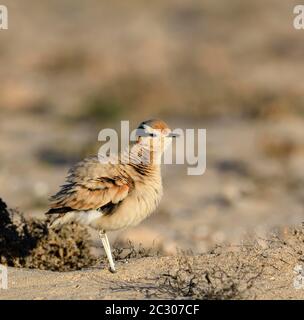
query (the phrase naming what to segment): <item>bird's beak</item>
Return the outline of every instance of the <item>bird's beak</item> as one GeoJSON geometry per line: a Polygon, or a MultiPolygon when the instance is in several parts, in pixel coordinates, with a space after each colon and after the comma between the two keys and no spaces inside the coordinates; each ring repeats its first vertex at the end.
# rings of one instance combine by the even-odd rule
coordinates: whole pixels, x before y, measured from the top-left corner
{"type": "Polygon", "coordinates": [[[176,138],[180,136],[181,135],[173,132],[170,132],[168,135],[168,137],[176,138]]]}

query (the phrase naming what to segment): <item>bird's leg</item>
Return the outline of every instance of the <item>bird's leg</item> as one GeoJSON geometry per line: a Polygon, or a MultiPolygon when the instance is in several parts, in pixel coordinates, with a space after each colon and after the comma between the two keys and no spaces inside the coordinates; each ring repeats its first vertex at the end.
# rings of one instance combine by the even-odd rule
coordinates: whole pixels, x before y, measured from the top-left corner
{"type": "Polygon", "coordinates": [[[108,259],[110,266],[110,270],[112,273],[116,272],[114,263],[112,255],[109,241],[105,231],[100,231],[99,234],[100,238],[102,242],[108,259]]]}

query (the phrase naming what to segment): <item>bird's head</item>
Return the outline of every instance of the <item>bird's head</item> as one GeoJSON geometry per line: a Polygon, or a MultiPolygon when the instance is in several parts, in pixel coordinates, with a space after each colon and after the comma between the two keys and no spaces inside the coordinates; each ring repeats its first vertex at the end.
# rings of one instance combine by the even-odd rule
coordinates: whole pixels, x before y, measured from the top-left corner
{"type": "Polygon", "coordinates": [[[173,133],[166,123],[162,120],[152,119],[153,120],[148,120],[141,123],[138,127],[136,133],[137,139],[137,143],[141,144],[142,146],[147,148],[151,151],[158,152],[163,152],[169,145],[173,141],[171,140],[179,135],[173,133]]]}

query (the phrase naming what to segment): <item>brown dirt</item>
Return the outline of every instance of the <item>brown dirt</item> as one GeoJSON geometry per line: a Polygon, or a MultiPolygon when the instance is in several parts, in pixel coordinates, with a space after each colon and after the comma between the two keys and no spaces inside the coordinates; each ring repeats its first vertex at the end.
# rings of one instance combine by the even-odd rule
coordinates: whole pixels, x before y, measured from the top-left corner
{"type": "Polygon", "coordinates": [[[293,269],[298,262],[297,257],[293,255],[288,246],[281,248],[271,248],[262,253],[260,252],[246,250],[241,252],[227,252],[219,250],[215,252],[198,256],[182,257],[190,262],[191,267],[190,276],[191,280],[187,279],[187,274],[181,281],[181,258],[175,257],[150,257],[130,260],[126,263],[118,262],[118,272],[114,274],[110,273],[107,269],[99,267],[70,272],[55,272],[25,269],[9,268],[8,272],[9,278],[9,289],[0,291],[0,299],[116,299],[183,298],[236,299],[304,299],[304,290],[296,290],[293,286],[293,280],[295,276],[293,269]],[[284,260],[281,255],[287,253],[284,260]],[[171,282],[167,282],[169,273],[171,282]],[[179,271],[179,277],[175,276],[179,271]],[[205,280],[208,274],[208,281],[205,280]]]}
{"type": "Polygon", "coordinates": [[[197,255],[182,253],[169,257],[162,257],[152,251],[141,248],[137,249],[130,243],[129,248],[114,248],[114,255],[119,271],[113,275],[106,269],[104,259],[97,264],[90,252],[88,234],[83,227],[76,225],[68,225],[59,231],[48,230],[46,222],[31,219],[27,220],[19,213],[7,208],[5,203],[1,201],[0,263],[20,268],[8,268],[9,289],[0,291],[0,299],[147,299],[152,298],[183,299],[299,299],[304,298],[304,290],[297,290],[293,285],[295,275],[294,268],[304,262],[303,244],[304,240],[304,226],[297,229],[286,229],[282,236],[273,235],[267,239],[259,239],[260,242],[249,241],[238,246],[217,247],[208,253],[197,255]],[[43,271],[37,269],[51,270],[58,272],[43,271]]]}

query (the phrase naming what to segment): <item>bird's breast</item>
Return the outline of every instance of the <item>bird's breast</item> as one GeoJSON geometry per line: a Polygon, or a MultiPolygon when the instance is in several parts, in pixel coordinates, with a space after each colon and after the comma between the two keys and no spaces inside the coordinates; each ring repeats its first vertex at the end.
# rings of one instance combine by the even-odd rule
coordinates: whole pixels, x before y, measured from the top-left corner
{"type": "Polygon", "coordinates": [[[161,181],[159,182],[147,183],[146,185],[142,185],[137,188],[135,188],[134,193],[134,197],[136,197],[135,201],[137,209],[136,212],[136,216],[138,219],[140,221],[150,215],[157,207],[158,206],[163,194],[163,191],[161,181]]]}
{"type": "Polygon", "coordinates": [[[138,224],[143,220],[149,216],[157,207],[161,199],[163,192],[162,184],[160,179],[155,179],[151,181],[139,182],[136,183],[134,188],[130,194],[124,199],[118,207],[116,211],[108,215],[103,215],[100,219],[98,223],[98,228],[110,231],[115,230],[122,229],[130,226],[134,226],[138,224]]]}

